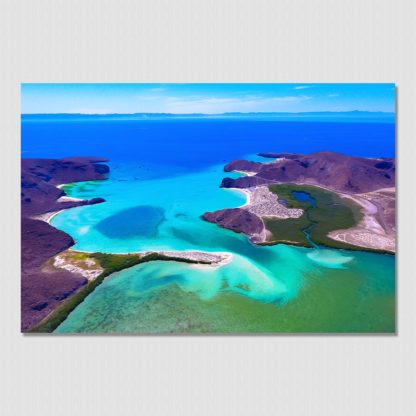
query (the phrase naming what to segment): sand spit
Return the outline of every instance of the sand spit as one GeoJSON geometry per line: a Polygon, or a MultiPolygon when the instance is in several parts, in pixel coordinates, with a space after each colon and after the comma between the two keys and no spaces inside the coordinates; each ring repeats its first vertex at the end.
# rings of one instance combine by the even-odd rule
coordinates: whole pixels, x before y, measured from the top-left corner
{"type": "Polygon", "coordinates": [[[257,174],[257,172],[248,171],[240,170],[234,170],[234,172],[239,173],[246,176],[253,176],[257,174]]]}
{"type": "Polygon", "coordinates": [[[82,199],[68,196],[64,195],[66,196],[62,196],[55,201],[58,202],[62,202],[79,201],[83,201],[83,199],[82,199]]]}
{"type": "MultiPolygon", "coordinates": [[[[94,258],[88,256],[88,252],[78,251],[69,249],[52,258],[50,262],[46,263],[43,269],[44,272],[49,273],[56,269],[62,269],[74,274],[82,276],[89,281],[93,281],[105,271],[94,258]]],[[[147,255],[156,253],[172,259],[174,261],[180,259],[189,260],[202,263],[190,263],[189,267],[202,268],[221,267],[231,262],[233,254],[225,252],[215,252],[215,253],[199,251],[193,251],[154,251],[127,253],[122,254],[135,254],[144,257],[147,255]]]]}
{"type": "MultiPolygon", "coordinates": [[[[157,251],[157,253],[168,257],[177,258],[181,258],[199,262],[210,263],[205,265],[201,264],[195,266],[213,266],[215,267],[222,266],[231,262],[233,255],[227,252],[214,252],[192,251],[157,251]]],[[[149,252],[145,254],[149,254],[149,252]]]]}

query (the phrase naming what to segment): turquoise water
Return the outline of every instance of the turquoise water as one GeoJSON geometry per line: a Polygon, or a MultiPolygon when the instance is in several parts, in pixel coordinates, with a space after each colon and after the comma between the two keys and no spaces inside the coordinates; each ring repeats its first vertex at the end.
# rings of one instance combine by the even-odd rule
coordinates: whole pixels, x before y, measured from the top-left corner
{"type": "Polygon", "coordinates": [[[80,250],[119,253],[146,250],[161,250],[170,249],[179,250],[194,249],[212,251],[221,251],[234,245],[243,245],[249,247],[243,238],[230,233],[204,221],[200,217],[204,212],[217,210],[226,207],[236,207],[245,203],[245,196],[239,191],[219,189],[219,184],[224,174],[222,166],[215,166],[203,171],[199,171],[184,175],[135,181],[134,165],[129,170],[124,166],[110,164],[111,171],[110,180],[74,184],[69,191],[72,196],[85,199],[100,196],[106,199],[106,203],[92,206],[81,207],[65,211],[54,218],[52,224],[58,228],[68,232],[77,242],[74,248],[80,250]]]}
{"type": "Polygon", "coordinates": [[[171,175],[145,175],[150,166],[126,162],[110,164],[111,172],[109,180],[74,184],[64,189],[72,196],[82,198],[104,197],[106,203],[67,210],[54,217],[51,224],[75,237],[77,250],[121,253],[148,250],[195,250],[228,252],[233,254],[232,262],[220,267],[194,265],[172,262],[154,262],[143,264],[110,276],[74,310],[55,332],[132,332],[136,333],[227,332],[394,332],[394,257],[369,253],[324,249],[309,249],[282,245],[274,246],[253,246],[246,237],[203,221],[200,217],[204,212],[242,205],[246,199],[240,191],[218,188],[224,173],[222,164],[195,171],[172,170],[171,175]]]}

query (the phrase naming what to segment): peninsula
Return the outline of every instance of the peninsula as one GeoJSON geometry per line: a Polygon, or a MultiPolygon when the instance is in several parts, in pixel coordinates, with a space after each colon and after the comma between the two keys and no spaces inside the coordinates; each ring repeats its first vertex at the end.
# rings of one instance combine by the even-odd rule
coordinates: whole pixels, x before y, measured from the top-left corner
{"type": "Polygon", "coordinates": [[[242,190],[247,196],[247,203],[241,207],[204,213],[203,218],[222,227],[246,234],[254,244],[271,244],[284,243],[309,247],[320,245],[338,248],[357,249],[391,253],[395,253],[395,160],[390,158],[368,158],[354,157],[332,152],[317,152],[309,155],[281,153],[263,153],[258,155],[273,160],[266,162],[255,162],[243,160],[236,160],[229,163],[224,167],[224,172],[239,172],[243,175],[235,179],[227,178],[222,179],[221,187],[242,190]]]}

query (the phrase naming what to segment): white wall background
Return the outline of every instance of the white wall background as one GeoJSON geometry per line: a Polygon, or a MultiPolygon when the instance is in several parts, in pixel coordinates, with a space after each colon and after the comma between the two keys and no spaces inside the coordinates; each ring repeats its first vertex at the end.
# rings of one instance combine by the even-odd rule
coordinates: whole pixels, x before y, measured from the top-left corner
{"type": "Polygon", "coordinates": [[[415,227],[411,191],[415,176],[413,168],[415,155],[415,2],[411,0],[254,0],[154,0],[148,1],[118,0],[2,0],[0,13],[1,43],[0,55],[1,87],[0,99],[1,191],[1,299],[0,414],[5,415],[252,415],[414,415],[415,367],[415,274],[412,268],[415,227]],[[71,337],[23,336],[19,334],[19,156],[19,82],[111,82],[396,82],[399,88],[398,116],[400,204],[399,291],[399,330],[396,336],[145,337],[71,337]]]}

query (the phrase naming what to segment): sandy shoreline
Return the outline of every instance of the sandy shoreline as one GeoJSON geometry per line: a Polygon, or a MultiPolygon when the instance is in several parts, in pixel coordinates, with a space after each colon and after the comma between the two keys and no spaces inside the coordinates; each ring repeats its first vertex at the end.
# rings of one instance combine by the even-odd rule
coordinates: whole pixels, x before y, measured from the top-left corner
{"type": "Polygon", "coordinates": [[[173,259],[176,258],[181,258],[194,261],[201,262],[205,262],[208,264],[194,264],[194,266],[198,266],[202,267],[211,266],[217,267],[225,265],[231,262],[233,255],[232,253],[224,252],[207,252],[196,250],[185,250],[181,251],[169,250],[156,250],[152,251],[143,251],[128,253],[131,254],[139,254],[144,256],[148,254],[155,253],[160,254],[173,259]]]}
{"type": "MultiPolygon", "coordinates": [[[[43,214],[38,214],[31,217],[33,219],[44,221],[48,223],[49,224],[51,224],[51,220],[57,215],[62,212],[66,209],[71,209],[69,208],[64,208],[64,209],[56,211],[47,212],[43,214]]],[[[79,198],[72,197],[67,195],[65,195],[60,197],[55,201],[58,202],[75,202],[84,201],[83,199],[79,198]]],[[[59,184],[54,186],[58,187],[56,188],[62,189],[65,185],[69,185],[67,184],[59,184]]],[[[71,207],[74,208],[76,207],[71,207]]]]}
{"type": "Polygon", "coordinates": [[[72,197],[68,196],[64,195],[66,196],[61,196],[61,197],[57,199],[57,202],[71,202],[75,201],[76,202],[83,201],[83,199],[79,198],[72,197]]]}
{"type": "Polygon", "coordinates": [[[257,174],[257,172],[245,171],[237,170],[232,171],[240,174],[241,174],[245,176],[253,176],[257,174]]]}
{"type": "MultiPolygon", "coordinates": [[[[360,206],[363,213],[363,218],[357,226],[346,230],[337,230],[327,234],[330,238],[365,248],[380,249],[395,252],[395,236],[388,235],[377,219],[379,207],[363,195],[355,195],[336,192],[340,197],[350,199],[360,206]]],[[[229,188],[234,191],[239,191],[245,195],[246,201],[240,208],[248,211],[260,218],[263,224],[262,232],[248,237],[254,242],[265,242],[269,233],[264,224],[263,218],[272,217],[284,219],[291,218],[299,218],[304,212],[300,209],[290,209],[279,203],[277,195],[269,191],[268,186],[264,185],[245,189],[237,188],[229,188]]],[[[209,267],[220,267],[231,262],[233,257],[232,253],[222,252],[206,252],[198,250],[186,250],[182,251],[168,250],[155,250],[153,251],[141,251],[125,253],[107,253],[111,254],[136,254],[142,256],[152,253],[160,254],[173,259],[178,258],[205,263],[207,264],[192,264],[192,267],[202,268],[209,267]]],[[[83,269],[73,265],[68,262],[64,262],[57,255],[58,261],[54,265],[70,271],[84,275],[83,269]]],[[[64,210],[60,210],[35,216],[32,218],[44,221],[50,224],[53,218],[64,210]]],[[[91,274],[90,270],[85,270],[85,275],[89,280],[96,277],[96,273],[91,274]]],[[[81,201],[77,198],[63,196],[60,201],[81,201]]],[[[322,186],[310,183],[303,183],[299,185],[313,185],[332,192],[334,191],[322,186]]],[[[248,175],[253,172],[243,172],[248,175]]],[[[72,250],[87,253],[86,251],[72,250]]]]}
{"type": "MultiPolygon", "coordinates": [[[[213,253],[200,251],[167,251],[161,250],[163,251],[145,251],[125,253],[106,253],[109,254],[135,254],[144,257],[147,255],[156,253],[165,256],[174,260],[181,258],[186,260],[190,260],[198,262],[210,262],[205,264],[189,263],[190,267],[198,268],[215,267],[220,267],[230,263],[233,257],[232,253],[222,252],[217,252],[213,253]]],[[[55,256],[53,260],[53,267],[64,269],[70,272],[81,275],[90,281],[93,280],[101,274],[105,270],[99,266],[96,260],[88,257],[84,259],[77,260],[75,265],[73,259],[66,253],[83,253],[88,254],[88,252],[77,250],[68,249],[68,250],[55,256]]]]}
{"type": "Polygon", "coordinates": [[[49,212],[42,214],[35,215],[31,217],[32,219],[39,220],[43,221],[49,224],[51,224],[51,220],[57,215],[65,210],[65,209],[62,210],[49,212]]]}
{"type": "MultiPolygon", "coordinates": [[[[109,254],[137,254],[143,256],[151,253],[155,253],[174,258],[180,258],[203,263],[199,264],[194,264],[194,266],[201,267],[219,267],[227,264],[231,262],[233,256],[232,253],[224,252],[206,252],[198,250],[185,250],[181,251],[169,250],[156,250],[154,251],[141,251],[125,253],[106,253],[109,254]]],[[[51,225],[51,222],[54,217],[66,209],[61,209],[63,210],[54,211],[32,216],[32,219],[41,220],[51,225]]],[[[56,266],[79,274],[81,269],[62,261],[62,259],[58,259],[56,266]]],[[[58,201],[82,201],[82,199],[63,196],[58,199],[58,201]]],[[[76,250],[68,249],[74,251],[88,253],[87,251],[76,250]]],[[[62,188],[65,184],[61,185],[57,185],[57,187],[62,188]]],[[[87,272],[88,278],[90,278],[89,272],[87,272]]]]}
{"type": "Polygon", "coordinates": [[[266,242],[270,232],[266,229],[263,218],[276,218],[280,219],[297,218],[303,215],[303,210],[296,208],[288,208],[280,203],[278,200],[278,196],[270,191],[267,186],[262,185],[260,186],[243,189],[244,188],[227,188],[232,190],[236,190],[243,193],[246,198],[246,203],[238,207],[244,209],[257,216],[263,224],[263,229],[260,233],[251,235],[249,237],[252,242],[257,243],[262,243],[266,242]]]}
{"type": "Polygon", "coordinates": [[[196,250],[175,251],[165,250],[160,251],[156,251],[156,253],[161,254],[168,257],[177,258],[182,258],[190,260],[197,261],[209,262],[209,264],[194,264],[193,267],[204,267],[208,266],[213,267],[218,267],[223,266],[231,262],[234,254],[227,252],[207,252],[196,250]]]}
{"type": "Polygon", "coordinates": [[[240,208],[243,208],[249,206],[250,204],[251,197],[251,193],[246,189],[242,188],[223,188],[226,190],[236,191],[244,194],[246,198],[246,202],[242,205],[238,207],[240,208]]]}
{"type": "MultiPolygon", "coordinates": [[[[171,250],[142,250],[144,251],[139,251],[119,252],[115,253],[111,252],[99,251],[99,252],[104,254],[127,255],[139,255],[143,256],[148,255],[154,253],[163,255],[167,257],[178,258],[182,258],[197,261],[208,261],[214,265],[221,265],[228,264],[232,260],[233,254],[228,252],[209,252],[198,250],[177,250],[179,251],[171,250]]],[[[72,249],[74,248],[69,248],[68,251],[90,254],[96,253],[96,251],[79,250],[72,249]]]]}

